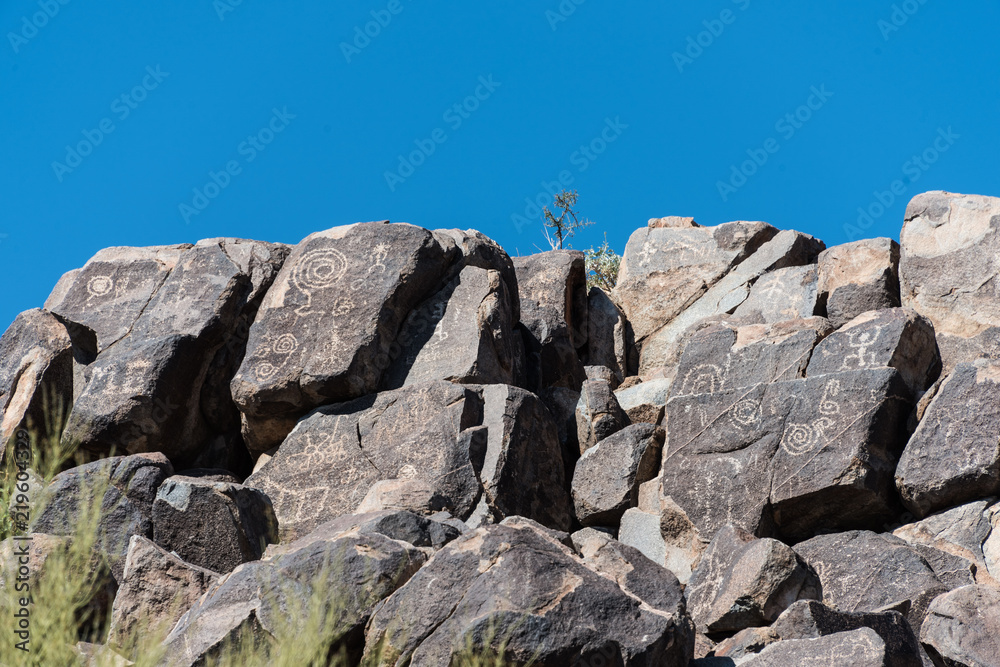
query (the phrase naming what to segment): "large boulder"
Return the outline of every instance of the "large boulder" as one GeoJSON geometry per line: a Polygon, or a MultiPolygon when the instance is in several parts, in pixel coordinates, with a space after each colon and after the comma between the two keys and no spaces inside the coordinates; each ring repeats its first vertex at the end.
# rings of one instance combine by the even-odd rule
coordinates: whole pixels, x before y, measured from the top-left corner
{"type": "Polygon", "coordinates": [[[977,351],[989,346],[989,339],[996,336],[990,330],[1000,326],[1000,198],[934,191],[916,195],[908,205],[900,238],[901,245],[900,274],[902,305],[910,307],[931,320],[940,339],[946,369],[951,369],[956,363],[974,360],[977,351]],[[973,341],[968,347],[959,343],[973,341]],[[975,355],[964,357],[963,352],[975,355]]]}
{"type": "Polygon", "coordinates": [[[952,667],[990,667],[1000,664],[1000,589],[982,586],[968,586],[954,590],[935,599],[931,605],[926,619],[920,629],[920,640],[937,664],[952,667]]]}
{"type": "Polygon", "coordinates": [[[32,518],[31,531],[53,535],[74,536],[86,517],[93,517],[96,509],[97,532],[95,549],[108,559],[116,580],[121,581],[130,539],[133,535],[151,538],[153,534],[152,509],[160,484],[174,472],[171,464],[162,454],[154,453],[104,459],[73,468],[56,476],[40,495],[38,512],[32,518]]]}
{"type": "Polygon", "coordinates": [[[5,446],[21,428],[32,433],[40,443],[59,438],[65,418],[73,404],[76,389],[82,382],[82,368],[96,357],[96,338],[91,330],[63,319],[45,310],[34,309],[19,314],[0,340],[0,463],[5,459],[5,446]]]}
{"type": "Polygon", "coordinates": [[[732,314],[736,317],[751,322],[774,323],[796,319],[808,318],[818,314],[818,282],[817,267],[813,265],[787,267],[769,272],[760,277],[753,285],[748,296],[732,314]]]}
{"type": "Polygon", "coordinates": [[[355,511],[373,484],[381,480],[417,477],[434,484],[436,508],[461,517],[469,516],[481,493],[477,472],[482,466],[486,448],[486,433],[479,427],[482,421],[482,400],[471,388],[446,382],[436,382],[399,389],[321,408],[304,418],[284,441],[274,457],[245,481],[246,486],[262,490],[272,501],[283,538],[303,535],[323,522],[355,511]]]}
{"type": "Polygon", "coordinates": [[[271,498],[283,537],[303,535],[324,521],[355,512],[376,483],[386,480],[416,480],[407,483],[410,493],[427,501],[426,507],[406,507],[418,511],[447,511],[459,518],[468,520],[476,509],[482,520],[522,513],[559,528],[568,527],[570,512],[562,458],[554,421],[536,396],[508,385],[471,386],[440,381],[411,386],[321,408],[302,419],[271,460],[246,480],[244,485],[259,489],[271,498]]]}
{"type": "Polygon", "coordinates": [[[639,487],[656,476],[660,462],[660,456],[665,435],[662,428],[649,424],[635,424],[608,437],[584,453],[577,463],[572,482],[572,492],[577,518],[584,526],[616,526],[627,509],[638,504],[639,487]]]}
{"type": "Polygon", "coordinates": [[[818,256],[819,294],[820,302],[825,303],[827,316],[837,327],[868,311],[900,307],[899,264],[901,247],[891,238],[878,238],[857,241],[828,248],[818,256]]]}
{"type": "Polygon", "coordinates": [[[260,454],[280,443],[304,414],[321,405],[347,400],[377,391],[401,327],[412,309],[439,288],[439,282],[459,252],[453,240],[407,224],[365,223],[335,228],[310,235],[294,248],[264,299],[249,333],[245,358],[232,381],[232,394],[243,416],[243,433],[250,451],[260,454]]]}
{"type": "Polygon", "coordinates": [[[124,647],[139,633],[168,632],[176,622],[220,577],[218,573],[187,563],[144,537],[134,534],[130,540],[122,581],[114,601],[108,639],[110,645],[124,647]]]}
{"type": "Polygon", "coordinates": [[[795,545],[795,550],[820,576],[824,603],[842,611],[857,612],[875,612],[890,609],[902,611],[913,628],[920,627],[930,603],[939,595],[948,590],[927,561],[903,540],[892,536],[865,531],[851,531],[843,533],[819,536],[795,545]]]}
{"type": "Polygon", "coordinates": [[[624,251],[614,293],[634,330],[636,343],[640,345],[650,336],[679,315],[738,264],[777,234],[778,230],[763,222],[733,222],[715,227],[702,227],[692,220],[664,227],[652,219],[646,228],[640,228],[631,235],[624,251]]]}
{"type": "Polygon", "coordinates": [[[487,433],[485,456],[479,476],[483,492],[470,524],[476,526],[483,521],[500,521],[506,517],[523,516],[555,529],[568,530],[572,521],[572,503],[569,492],[569,480],[566,475],[567,451],[561,450],[556,424],[540,398],[522,389],[501,384],[477,388],[484,401],[482,425],[487,433]]]}
{"type": "MultiPolygon", "coordinates": [[[[792,231],[782,231],[709,287],[695,300],[644,340],[641,348],[639,372],[644,377],[653,373],[665,373],[669,374],[681,352],[681,342],[689,329],[705,318],[722,316],[733,311],[748,298],[751,286],[764,274],[777,269],[811,263],[825,246],[822,242],[810,236],[792,231]]],[[[688,275],[686,279],[696,285],[700,282],[697,276],[688,275]]],[[[657,302],[646,294],[643,298],[648,302],[657,302]]],[[[677,293],[683,293],[684,289],[678,289],[677,293]]]]}
{"type": "Polygon", "coordinates": [[[668,436],[662,460],[663,494],[670,497],[696,526],[707,543],[721,527],[731,524],[763,537],[776,531],[795,540],[810,536],[817,529],[880,527],[898,512],[892,476],[902,445],[899,433],[908,408],[905,386],[895,369],[869,369],[690,395],[674,396],[667,405],[668,436]]]}
{"type": "Polygon", "coordinates": [[[385,390],[433,380],[445,380],[463,383],[516,384],[522,372],[523,360],[523,345],[513,313],[512,298],[500,271],[467,265],[459,275],[410,313],[403,325],[398,337],[399,352],[381,384],[385,390]]]}
{"type": "MultiPolygon", "coordinates": [[[[86,384],[75,402],[62,437],[64,441],[102,454],[111,453],[163,452],[181,467],[191,466],[218,428],[218,404],[231,405],[226,382],[213,382],[212,368],[220,365],[219,355],[241,354],[243,341],[239,336],[239,323],[252,315],[285,257],[285,247],[265,243],[230,239],[212,239],[181,251],[165,278],[138,313],[125,334],[113,345],[102,348],[95,362],[85,369],[86,384]]],[[[107,277],[89,277],[97,263],[86,265],[68,294],[78,293],[85,278],[92,293],[97,284],[103,294],[92,301],[81,320],[101,335],[102,313],[113,313],[118,288],[114,271],[107,277]]],[[[130,283],[120,287],[128,296],[130,283]]]]}
{"type": "Polygon", "coordinates": [[[193,565],[226,574],[242,563],[259,559],[269,543],[277,542],[278,536],[278,524],[269,498],[259,490],[228,482],[219,482],[176,475],[165,480],[158,490],[152,511],[154,541],[193,565]]]}
{"type": "Polygon", "coordinates": [[[243,564],[217,581],[179,620],[164,642],[164,664],[173,667],[190,667],[218,660],[222,650],[236,642],[251,642],[258,657],[265,661],[275,643],[283,645],[285,652],[294,648],[302,663],[324,662],[342,650],[355,664],[363,647],[364,629],[378,603],[408,580],[426,562],[426,555],[419,549],[376,533],[344,532],[316,540],[308,539],[291,545],[287,551],[270,559],[243,564]],[[318,645],[295,645],[296,639],[307,625],[314,628],[320,640],[318,645]]]}
{"type": "Polygon", "coordinates": [[[513,258],[520,296],[522,332],[526,357],[526,387],[536,393],[551,387],[562,387],[578,390],[586,377],[580,355],[585,352],[589,331],[585,260],[582,252],[570,250],[554,250],[527,256],[513,258]]]}
{"type": "Polygon", "coordinates": [[[875,311],[870,311],[858,316],[822,340],[815,349],[806,372],[809,377],[830,373],[871,368],[896,368],[914,397],[920,395],[936,379],[940,363],[933,327],[927,319],[906,307],[875,311]]]}
{"type": "Polygon", "coordinates": [[[996,445],[1000,439],[1000,364],[978,359],[972,363],[960,363],[938,390],[901,457],[896,473],[896,484],[907,508],[919,518],[932,512],[1000,493],[1000,448],[996,445]]]}
{"type": "Polygon", "coordinates": [[[692,655],[693,633],[676,580],[660,578],[667,588],[649,591],[656,598],[642,599],[642,591],[629,593],[615,579],[624,575],[627,588],[644,584],[627,578],[628,566],[619,559],[642,559],[641,554],[591,555],[592,569],[580,555],[545,531],[523,524],[485,526],[450,543],[377,610],[367,628],[366,654],[372,664],[422,666],[460,664],[466,650],[497,653],[503,643],[507,662],[553,667],[605,660],[604,664],[686,666],[692,655]]]}
{"type": "Polygon", "coordinates": [[[764,648],[758,656],[740,664],[749,667],[802,667],[806,665],[830,665],[858,667],[885,667],[889,656],[885,643],[873,629],[862,628],[856,630],[823,636],[817,638],[779,641],[764,648]]]}
{"type": "Polygon", "coordinates": [[[1000,505],[994,497],[973,502],[928,516],[920,521],[902,526],[893,531],[894,535],[906,541],[919,550],[922,546],[929,551],[943,552],[966,561],[976,583],[1000,587],[1000,505]]]}
{"type": "Polygon", "coordinates": [[[87,326],[96,333],[98,351],[102,351],[126,337],[185,252],[192,247],[189,243],[169,246],[139,247],[112,247],[101,250],[81,268],[72,270],[63,275],[45,302],[45,309],[67,320],[87,326]]]}
{"type": "Polygon", "coordinates": [[[834,609],[814,600],[800,600],[787,608],[770,628],[780,640],[817,638],[843,632],[848,632],[863,628],[872,629],[886,644],[886,667],[922,667],[920,647],[914,632],[901,613],[897,611],[888,611],[877,613],[851,612],[834,609]]]}
{"type": "Polygon", "coordinates": [[[820,599],[821,591],[818,577],[791,548],[776,540],[755,538],[747,532],[728,525],[717,533],[690,579],[686,591],[692,617],[700,631],[708,633],[735,632],[749,627],[769,625],[795,601],[805,599],[820,599]]]}
{"type": "Polygon", "coordinates": [[[742,388],[779,381],[803,378],[815,347],[832,329],[826,319],[815,317],[786,321],[773,325],[758,324],[748,325],[730,321],[707,322],[692,329],[687,338],[670,392],[671,396],[712,393],[719,391],[742,388]]]}

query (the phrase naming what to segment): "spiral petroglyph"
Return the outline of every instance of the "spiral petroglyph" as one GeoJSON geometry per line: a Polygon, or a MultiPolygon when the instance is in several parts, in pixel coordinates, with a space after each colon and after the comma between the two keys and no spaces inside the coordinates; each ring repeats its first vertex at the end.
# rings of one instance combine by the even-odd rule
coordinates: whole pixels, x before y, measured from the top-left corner
{"type": "Polygon", "coordinates": [[[298,262],[293,273],[292,279],[295,285],[304,291],[309,291],[325,289],[334,285],[343,277],[347,269],[347,260],[343,253],[333,248],[311,250],[302,256],[298,262]]]}
{"type": "Polygon", "coordinates": [[[294,335],[289,333],[280,336],[272,343],[272,350],[277,354],[285,355],[293,353],[298,348],[298,342],[294,335]]]}
{"type": "Polygon", "coordinates": [[[109,276],[95,276],[88,281],[86,289],[91,296],[98,297],[104,296],[110,293],[114,287],[114,280],[109,276]]]}
{"type": "Polygon", "coordinates": [[[783,449],[793,456],[803,455],[811,451],[825,439],[826,432],[834,425],[834,421],[826,417],[822,417],[811,423],[790,424],[786,428],[782,438],[781,445],[783,449]]]}

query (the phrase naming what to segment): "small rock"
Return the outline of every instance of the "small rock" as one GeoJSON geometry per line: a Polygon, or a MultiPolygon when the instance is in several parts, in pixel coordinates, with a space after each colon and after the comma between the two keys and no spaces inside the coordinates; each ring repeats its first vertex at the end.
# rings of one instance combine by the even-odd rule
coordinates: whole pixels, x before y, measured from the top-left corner
{"type": "Polygon", "coordinates": [[[130,638],[141,639],[137,634],[146,635],[169,630],[177,621],[219,577],[218,573],[187,563],[142,536],[133,535],[130,542],[121,585],[114,600],[108,642],[112,646],[125,647],[130,638]]]}
{"type": "Polygon", "coordinates": [[[878,238],[857,241],[832,247],[820,253],[818,260],[820,300],[826,303],[827,317],[838,327],[867,311],[900,307],[899,264],[901,247],[891,238],[878,238]]]}
{"type": "Polygon", "coordinates": [[[819,599],[821,593],[818,576],[789,547],[774,539],[756,539],[747,532],[728,525],[718,532],[691,577],[686,592],[693,618],[700,630],[707,633],[736,632],[748,627],[769,625],[797,599],[819,599]]]}
{"type": "Polygon", "coordinates": [[[582,454],[606,438],[628,426],[631,422],[619,403],[609,383],[605,380],[591,379],[583,383],[581,390],[581,397],[576,409],[577,436],[580,452],[582,454]]]}
{"type": "Polygon", "coordinates": [[[951,667],[990,667],[1000,664],[1000,590],[984,586],[966,586],[940,596],[931,603],[926,619],[920,629],[920,641],[937,664],[947,665],[951,667]]]}
{"type": "Polygon", "coordinates": [[[603,440],[583,454],[577,463],[572,485],[573,497],[578,520],[584,525],[617,525],[626,509],[638,503],[639,486],[655,477],[659,464],[660,454],[664,438],[664,430],[649,424],[637,424],[628,427],[603,440]]]}
{"type": "Polygon", "coordinates": [[[259,490],[237,484],[177,476],[165,480],[159,488],[152,510],[154,542],[175,553],[187,563],[221,573],[228,573],[241,563],[259,559],[267,545],[278,540],[278,524],[269,498],[259,490]]]}

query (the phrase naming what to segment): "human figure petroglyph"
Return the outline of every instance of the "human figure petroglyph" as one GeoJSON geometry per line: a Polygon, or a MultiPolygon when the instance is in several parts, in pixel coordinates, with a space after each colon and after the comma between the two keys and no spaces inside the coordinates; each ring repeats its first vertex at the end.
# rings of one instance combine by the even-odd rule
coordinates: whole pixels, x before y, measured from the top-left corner
{"type": "Polygon", "coordinates": [[[846,331],[848,338],[848,345],[856,352],[844,356],[841,366],[841,370],[861,369],[866,367],[879,365],[873,354],[869,356],[869,349],[877,343],[885,326],[879,325],[871,328],[857,327],[855,331],[846,331]]]}

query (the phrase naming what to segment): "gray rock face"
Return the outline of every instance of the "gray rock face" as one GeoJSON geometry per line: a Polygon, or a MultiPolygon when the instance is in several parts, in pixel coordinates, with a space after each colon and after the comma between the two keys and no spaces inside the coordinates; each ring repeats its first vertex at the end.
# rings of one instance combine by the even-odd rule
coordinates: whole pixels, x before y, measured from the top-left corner
{"type": "Polygon", "coordinates": [[[631,235],[624,252],[615,290],[615,294],[635,332],[636,342],[641,345],[645,339],[679,315],[738,264],[778,233],[772,226],[759,222],[734,222],[714,227],[700,227],[692,221],[689,225],[666,227],[651,226],[638,230],[631,235]]]}
{"type": "Polygon", "coordinates": [[[404,323],[397,340],[400,350],[381,385],[386,390],[433,380],[446,380],[463,383],[490,383],[515,384],[523,371],[523,344],[514,319],[512,298],[500,271],[467,265],[457,277],[412,312],[404,323]]]}
{"type": "Polygon", "coordinates": [[[913,630],[898,611],[889,611],[878,613],[855,613],[839,611],[813,600],[793,602],[770,628],[780,640],[816,638],[866,628],[873,630],[886,645],[886,667],[921,667],[922,663],[919,644],[913,630]]]}
{"type": "Polygon", "coordinates": [[[280,443],[300,417],[315,407],[376,392],[385,370],[391,364],[390,349],[411,309],[430,296],[459,252],[451,238],[446,248],[431,232],[406,224],[362,223],[311,234],[295,247],[264,299],[249,333],[245,358],[231,385],[233,397],[243,416],[243,433],[251,452],[261,453],[280,443]]]}
{"type": "Polygon", "coordinates": [[[121,581],[130,538],[135,535],[151,538],[153,529],[152,508],[159,485],[173,473],[173,468],[164,455],[155,453],[105,459],[73,468],[56,476],[43,492],[39,511],[32,520],[30,531],[54,535],[73,536],[83,515],[91,507],[99,507],[100,513],[96,550],[108,558],[116,580],[121,581]],[[103,493],[99,502],[94,494],[103,493]]]}
{"type": "Polygon", "coordinates": [[[640,359],[639,374],[645,376],[656,369],[673,367],[681,351],[680,344],[686,332],[704,318],[720,316],[731,312],[746,300],[749,295],[752,284],[765,274],[777,269],[811,263],[824,247],[823,243],[810,236],[791,231],[782,231],[711,286],[694,302],[642,342],[640,359]]]}
{"type": "Polygon", "coordinates": [[[899,264],[901,247],[891,238],[878,238],[858,241],[828,248],[819,255],[818,264],[820,300],[826,303],[827,317],[838,327],[867,311],[900,307],[899,264]]]}
{"type": "Polygon", "coordinates": [[[973,363],[960,363],[939,389],[906,447],[896,472],[896,484],[907,508],[920,518],[931,512],[1000,493],[1000,449],[997,444],[1000,439],[1000,364],[979,360],[973,363]]]}
{"type": "Polygon", "coordinates": [[[821,593],[819,578],[789,547],[773,539],[757,539],[747,532],[728,525],[716,534],[689,581],[686,591],[692,617],[700,631],[708,633],[734,632],[753,626],[765,626],[772,622],[795,601],[803,599],[820,599],[821,593]]]}
{"type": "Polygon", "coordinates": [[[631,421],[621,407],[609,383],[604,380],[592,379],[584,382],[581,388],[581,397],[576,409],[577,438],[581,455],[602,440],[630,425],[631,421]]]}
{"type": "Polygon", "coordinates": [[[630,324],[621,310],[604,290],[595,286],[590,289],[588,296],[588,328],[587,361],[589,365],[603,366],[610,369],[616,381],[612,383],[616,387],[629,375],[630,359],[634,352],[634,342],[630,324]]]}
{"type": "Polygon", "coordinates": [[[707,541],[727,523],[764,537],[775,529],[793,539],[801,539],[817,528],[881,527],[897,510],[892,475],[902,445],[898,435],[907,408],[906,389],[895,369],[874,369],[672,398],[667,405],[669,436],[664,449],[662,469],[663,491],[685,512],[707,541]]]}
{"type": "Polygon", "coordinates": [[[694,637],[694,623],[687,618],[685,597],[678,579],[670,572],[648,559],[637,550],[614,539],[602,532],[588,527],[571,535],[571,545],[582,558],[585,565],[599,574],[615,581],[623,591],[641,600],[647,605],[658,611],[679,618],[688,628],[678,633],[678,639],[689,645],[678,647],[678,654],[688,654],[693,651],[694,637]]]}
{"type": "Polygon", "coordinates": [[[753,322],[774,323],[789,320],[809,318],[817,314],[818,286],[818,271],[815,265],[787,267],[770,272],[760,277],[753,285],[747,298],[734,312],[734,316],[753,322]]]}
{"type": "Polygon", "coordinates": [[[46,309],[65,319],[86,326],[95,332],[99,351],[103,351],[127,335],[185,252],[194,246],[188,244],[139,248],[125,247],[114,247],[101,250],[81,268],[64,274],[44,304],[46,309]]]}
{"type": "Polygon", "coordinates": [[[992,666],[1000,664],[1000,590],[983,586],[967,586],[938,597],[931,605],[927,617],[920,630],[920,640],[936,663],[956,667],[992,666]]]}
{"type": "Polygon", "coordinates": [[[520,294],[522,333],[524,337],[526,360],[527,388],[536,393],[551,387],[563,387],[578,390],[585,377],[580,354],[585,351],[588,335],[588,303],[584,254],[578,251],[568,250],[555,250],[513,259],[520,294]]]}
{"type": "MultiPolygon", "coordinates": [[[[127,332],[114,344],[103,348],[96,361],[85,369],[86,384],[72,408],[63,437],[64,441],[103,454],[110,451],[134,453],[160,451],[182,466],[190,465],[215,429],[203,406],[229,402],[227,386],[210,382],[210,369],[227,347],[242,350],[242,342],[237,335],[237,323],[252,313],[284,258],[284,248],[264,243],[225,239],[204,242],[180,252],[168,274],[130,323],[127,332]]],[[[108,289],[88,306],[95,311],[81,320],[101,335],[100,313],[114,312],[117,276],[88,278],[95,263],[83,268],[70,292],[78,293],[85,278],[91,292],[108,289]]],[[[132,282],[120,287],[127,295],[132,282]]]]}
{"type": "Polygon", "coordinates": [[[921,546],[949,554],[965,561],[974,574],[975,583],[1000,587],[1000,503],[992,498],[970,503],[932,515],[918,522],[902,526],[893,531],[894,535],[917,547],[921,546]]]}
{"type": "Polygon", "coordinates": [[[569,481],[565,474],[564,455],[560,448],[556,424],[539,398],[523,389],[502,385],[492,385],[479,388],[484,401],[483,424],[487,433],[487,446],[480,476],[483,492],[477,515],[486,508],[493,521],[499,521],[506,517],[522,516],[558,530],[569,530],[572,518],[572,502],[568,491],[569,481]]]}
{"type": "Polygon", "coordinates": [[[272,501],[283,538],[303,535],[323,522],[353,512],[377,480],[420,478],[434,484],[437,495],[435,510],[444,509],[459,517],[468,516],[478,500],[481,489],[476,473],[481,468],[486,448],[486,433],[477,427],[482,421],[482,400],[472,389],[446,382],[437,382],[397,390],[320,408],[302,420],[269,462],[245,481],[245,485],[263,491],[272,501]]]}
{"type": "Polygon", "coordinates": [[[940,367],[940,361],[933,327],[927,319],[906,308],[867,312],[855,318],[820,342],[810,360],[806,375],[813,376],[850,370],[891,367],[898,371],[914,396],[927,389],[934,380],[940,367]]]}
{"type": "Polygon", "coordinates": [[[660,464],[660,455],[664,439],[663,429],[650,424],[637,424],[628,427],[603,440],[583,454],[577,463],[572,483],[572,491],[577,519],[585,526],[616,526],[625,510],[638,504],[639,486],[655,477],[660,464]]]}
{"type": "Polygon", "coordinates": [[[685,666],[690,661],[694,635],[689,620],[683,612],[679,584],[656,592],[657,597],[648,602],[623,590],[610,572],[625,572],[616,555],[597,556],[606,574],[599,574],[568,547],[546,533],[526,525],[518,527],[500,525],[481,528],[449,544],[380,607],[368,625],[366,651],[371,659],[379,655],[378,665],[456,665],[464,648],[495,650],[506,641],[505,659],[519,665],[533,659],[533,664],[547,666],[586,664],[595,659],[605,659],[605,664],[685,666]],[[669,605],[674,613],[663,610],[669,605]]]}
{"type": "Polygon", "coordinates": [[[412,492],[421,493],[425,512],[445,510],[464,520],[482,503],[485,514],[501,517],[516,514],[532,516],[555,527],[568,527],[570,510],[555,423],[537,398],[525,391],[504,385],[466,386],[434,381],[318,409],[301,421],[269,462],[246,480],[245,485],[262,490],[272,500],[283,536],[301,536],[324,521],[355,512],[375,483],[386,480],[418,480],[425,486],[422,492],[409,483],[412,492]]]}
{"type": "Polygon", "coordinates": [[[130,540],[122,581],[114,601],[108,644],[122,647],[135,632],[167,632],[177,621],[219,577],[218,573],[187,563],[142,536],[134,535],[130,540]]]}
{"type": "Polygon", "coordinates": [[[308,534],[289,544],[271,544],[263,555],[266,560],[303,548],[311,543],[336,539],[339,535],[347,533],[362,535],[377,534],[418,547],[438,549],[461,535],[462,531],[452,525],[405,511],[390,511],[389,510],[353,515],[345,515],[322,524],[308,534]]]}
{"type": "Polygon", "coordinates": [[[643,422],[647,423],[658,424],[662,422],[665,405],[668,399],[672,381],[667,379],[658,379],[644,382],[616,391],[615,395],[620,405],[633,423],[643,422]]]}
{"type": "Polygon", "coordinates": [[[189,477],[175,476],[165,480],[157,492],[152,512],[154,542],[175,553],[188,563],[220,573],[228,573],[242,563],[259,559],[267,545],[278,540],[278,524],[269,498],[258,490],[227,482],[216,482],[189,477]]]}
{"type": "Polygon", "coordinates": [[[947,590],[926,560],[904,541],[889,535],[881,535],[866,531],[853,531],[844,533],[820,536],[796,545],[794,550],[811,565],[820,576],[824,603],[845,612],[875,612],[887,609],[897,609],[903,612],[912,627],[920,627],[928,606],[933,599],[947,590]]]}
{"type": "Polygon", "coordinates": [[[703,394],[804,377],[814,348],[831,330],[827,321],[820,317],[782,322],[777,325],[741,325],[730,322],[707,323],[694,329],[689,336],[678,364],[676,377],[671,388],[671,396],[703,394]]]}
{"type": "Polygon", "coordinates": [[[806,665],[849,665],[853,667],[884,667],[887,659],[887,649],[884,642],[874,630],[863,628],[847,632],[843,632],[812,639],[790,640],[777,642],[764,648],[758,656],[741,664],[747,667],[802,667],[806,665]]]}
{"type": "Polygon", "coordinates": [[[325,646],[307,646],[294,643],[309,612],[319,612],[321,633],[333,652],[345,649],[349,659],[356,661],[362,649],[364,628],[377,604],[410,578],[427,559],[418,549],[376,533],[344,533],[332,538],[293,544],[287,552],[268,560],[243,564],[214,584],[198,602],[182,616],[165,641],[165,665],[189,667],[217,659],[221,648],[228,642],[253,639],[258,657],[266,658],[274,641],[294,644],[304,664],[327,658],[325,646]],[[319,604],[319,609],[310,610],[311,604],[319,604]]]}
{"type": "Polygon", "coordinates": [[[82,381],[81,366],[91,362],[96,354],[96,340],[92,331],[64,320],[44,310],[34,309],[19,314],[8,330],[0,338],[0,462],[4,459],[4,446],[13,438],[19,429],[26,429],[42,442],[50,438],[58,438],[66,416],[75,398],[74,387],[82,381]]]}
{"type": "Polygon", "coordinates": [[[1000,301],[998,295],[1000,262],[1000,198],[966,195],[936,191],[916,195],[908,205],[901,235],[900,275],[902,303],[930,319],[938,333],[970,338],[992,327],[1000,326],[1000,301]]]}

